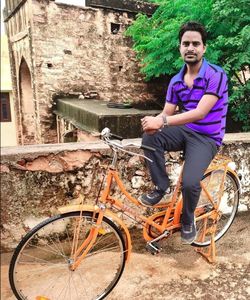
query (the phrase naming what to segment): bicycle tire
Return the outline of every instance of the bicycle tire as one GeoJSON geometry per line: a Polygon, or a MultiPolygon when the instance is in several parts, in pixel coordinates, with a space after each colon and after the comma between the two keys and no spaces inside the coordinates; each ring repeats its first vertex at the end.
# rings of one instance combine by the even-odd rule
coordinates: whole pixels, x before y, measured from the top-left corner
{"type": "Polygon", "coordinates": [[[9,277],[10,285],[14,294],[18,300],[50,299],[51,300],[69,299],[96,300],[104,299],[112,290],[118,282],[124,270],[126,249],[124,240],[120,230],[110,219],[104,217],[100,227],[96,241],[90,251],[75,271],[71,271],[69,268],[72,238],[74,232],[73,228],[81,215],[80,241],[85,240],[93,223],[93,212],[81,212],[71,212],[55,216],[46,220],[39,224],[26,234],[17,247],[11,259],[9,271],[9,277]]]}
{"type": "MultiPolygon", "coordinates": [[[[239,199],[240,194],[238,182],[234,174],[229,171],[227,171],[225,179],[224,189],[223,193],[219,207],[219,212],[221,215],[217,223],[217,227],[214,240],[217,241],[224,236],[232,224],[236,215],[238,209],[239,199]]],[[[192,244],[192,246],[201,247],[205,247],[210,245],[211,241],[211,236],[209,235],[206,236],[203,241],[198,241],[203,229],[204,219],[197,222],[196,221],[197,238],[192,244]]],[[[203,183],[207,181],[207,187],[209,191],[213,190],[215,185],[213,183],[209,186],[212,176],[217,175],[223,176],[225,170],[215,170],[211,171],[204,175],[203,179],[203,183]]],[[[201,194],[196,210],[197,212],[201,207],[205,208],[205,212],[209,212],[213,209],[212,205],[207,198],[201,194]]],[[[218,187],[221,179],[215,177],[211,182],[217,183],[218,187]]],[[[213,220],[207,218],[207,229],[211,225],[213,220]]],[[[215,197],[217,193],[214,191],[215,197]]]]}

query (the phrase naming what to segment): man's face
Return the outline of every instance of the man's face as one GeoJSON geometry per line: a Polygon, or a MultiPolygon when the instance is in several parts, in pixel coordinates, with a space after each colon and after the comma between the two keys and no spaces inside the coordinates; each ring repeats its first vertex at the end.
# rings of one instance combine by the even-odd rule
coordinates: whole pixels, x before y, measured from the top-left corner
{"type": "Polygon", "coordinates": [[[180,48],[180,52],[183,59],[187,64],[194,65],[200,62],[206,50],[206,48],[202,41],[202,38],[200,33],[196,31],[186,31],[183,35],[181,41],[180,48]]]}

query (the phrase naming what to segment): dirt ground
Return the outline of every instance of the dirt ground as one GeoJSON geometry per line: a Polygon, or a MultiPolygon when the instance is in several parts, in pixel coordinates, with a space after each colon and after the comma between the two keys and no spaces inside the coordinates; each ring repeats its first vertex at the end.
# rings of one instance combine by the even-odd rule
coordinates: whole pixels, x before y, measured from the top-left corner
{"type": "MultiPolygon", "coordinates": [[[[131,257],[119,282],[112,293],[106,298],[109,300],[166,300],[170,299],[179,300],[183,300],[202,299],[211,300],[215,299],[238,300],[250,299],[250,237],[249,233],[250,223],[250,213],[246,212],[237,216],[235,221],[226,235],[220,241],[216,243],[217,249],[217,263],[213,265],[209,264],[190,246],[183,246],[180,242],[179,232],[165,241],[163,245],[164,249],[160,254],[153,256],[145,251],[145,242],[141,236],[141,231],[133,230],[132,234],[133,244],[133,251],[131,257]]],[[[8,266],[11,253],[6,253],[1,255],[1,300],[11,300],[15,299],[9,287],[8,280],[8,266]]]]}

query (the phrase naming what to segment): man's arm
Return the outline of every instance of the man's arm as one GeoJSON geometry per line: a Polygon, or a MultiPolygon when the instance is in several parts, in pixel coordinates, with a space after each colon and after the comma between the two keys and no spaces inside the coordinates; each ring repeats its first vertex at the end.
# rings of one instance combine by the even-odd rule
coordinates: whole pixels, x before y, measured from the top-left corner
{"type": "Polygon", "coordinates": [[[169,103],[166,103],[162,113],[155,117],[146,116],[142,120],[142,126],[144,131],[155,130],[160,129],[163,125],[163,120],[162,116],[165,114],[167,118],[168,125],[182,125],[200,120],[204,119],[209,112],[218,100],[218,97],[214,95],[204,95],[201,99],[196,109],[186,112],[180,114],[174,115],[173,114],[177,106],[169,103]]]}
{"type": "Polygon", "coordinates": [[[162,112],[157,116],[164,116],[162,115],[168,116],[172,116],[176,110],[177,105],[175,104],[173,104],[166,102],[162,112]]]}
{"type": "Polygon", "coordinates": [[[214,95],[204,95],[201,99],[196,108],[196,109],[189,111],[176,115],[167,117],[168,126],[169,125],[182,125],[200,120],[204,119],[209,112],[214,106],[216,103],[218,99],[218,97],[214,95]]]}
{"type": "Polygon", "coordinates": [[[142,119],[141,120],[143,131],[147,132],[148,134],[152,134],[156,132],[159,128],[161,128],[163,124],[163,120],[162,116],[171,116],[174,114],[177,105],[166,102],[162,112],[158,115],[155,117],[147,116],[142,119]]]}

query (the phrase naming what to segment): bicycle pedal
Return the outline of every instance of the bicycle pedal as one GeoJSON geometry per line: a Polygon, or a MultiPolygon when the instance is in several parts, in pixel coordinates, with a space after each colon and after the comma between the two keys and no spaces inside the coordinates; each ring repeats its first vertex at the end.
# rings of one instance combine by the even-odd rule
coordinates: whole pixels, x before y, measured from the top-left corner
{"type": "Polygon", "coordinates": [[[148,242],[146,245],[146,250],[150,252],[153,255],[155,255],[159,253],[162,249],[158,243],[156,242],[148,242]]]}

